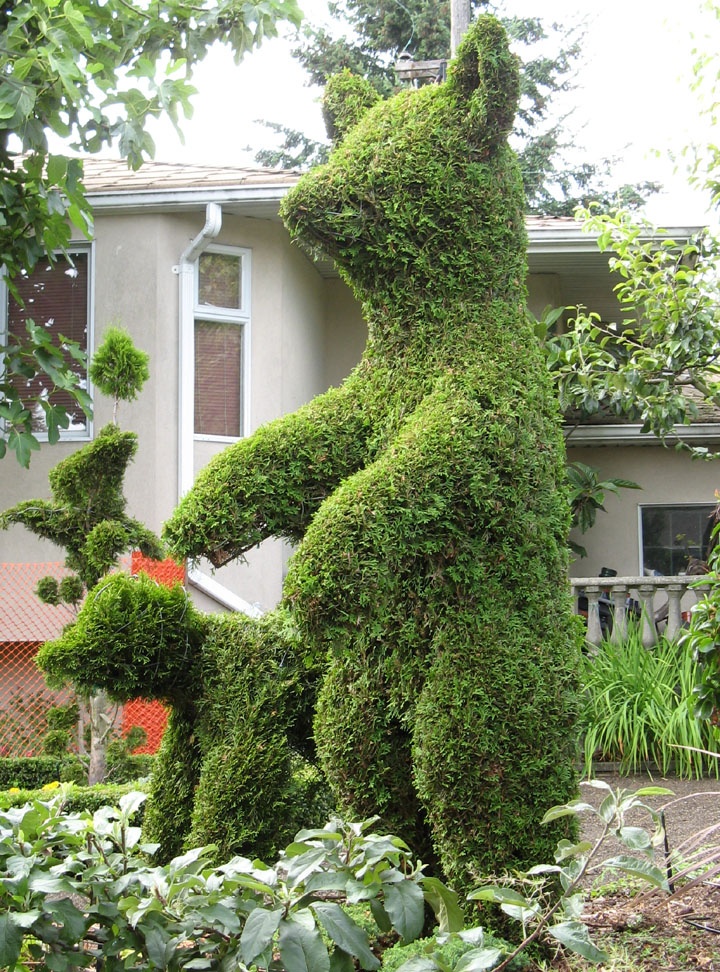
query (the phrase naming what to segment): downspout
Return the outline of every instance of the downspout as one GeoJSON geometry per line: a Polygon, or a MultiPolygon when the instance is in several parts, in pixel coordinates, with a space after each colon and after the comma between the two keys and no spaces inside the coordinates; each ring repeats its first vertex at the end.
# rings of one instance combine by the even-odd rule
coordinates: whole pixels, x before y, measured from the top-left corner
{"type": "MultiPolygon", "coordinates": [[[[179,276],[179,362],[178,443],[178,499],[182,498],[194,482],[194,318],[195,296],[195,264],[209,241],[217,237],[222,227],[222,208],[218,203],[207,203],[205,225],[180,256],[179,262],[172,270],[179,276]]],[[[193,563],[189,561],[187,571],[188,582],[223,606],[253,617],[260,617],[262,612],[216,581],[202,573],[193,563]]]]}
{"type": "Polygon", "coordinates": [[[203,228],[182,253],[178,264],[172,270],[179,276],[179,402],[178,443],[178,501],[190,488],[194,480],[194,455],[193,440],[194,418],[194,319],[195,293],[195,263],[209,241],[217,237],[222,227],[222,207],[216,203],[208,203],[206,207],[206,221],[203,228]]]}

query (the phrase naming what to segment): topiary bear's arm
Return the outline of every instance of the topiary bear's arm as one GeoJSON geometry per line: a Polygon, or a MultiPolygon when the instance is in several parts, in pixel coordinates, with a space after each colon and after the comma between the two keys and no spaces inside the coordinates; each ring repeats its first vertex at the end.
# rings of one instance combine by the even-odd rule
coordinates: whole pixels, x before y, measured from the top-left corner
{"type": "Polygon", "coordinates": [[[268,537],[284,538],[294,542],[301,539],[314,512],[343,479],[365,464],[372,424],[368,411],[348,384],[338,389],[331,389],[295,412],[262,426],[251,436],[238,442],[213,459],[201,473],[164,528],[164,537],[175,556],[196,558],[205,555],[216,567],[238,557],[268,537]]]}

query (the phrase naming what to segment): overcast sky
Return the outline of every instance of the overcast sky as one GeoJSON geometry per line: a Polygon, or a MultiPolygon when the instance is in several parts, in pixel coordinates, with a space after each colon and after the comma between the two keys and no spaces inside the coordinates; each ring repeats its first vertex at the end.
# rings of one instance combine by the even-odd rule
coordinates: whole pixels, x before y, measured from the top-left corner
{"type": "MultiPolygon", "coordinates": [[[[546,0],[505,0],[505,10],[521,15],[541,13],[543,19],[569,25],[586,20],[585,47],[577,66],[576,87],[562,110],[573,110],[567,126],[575,134],[577,158],[616,157],[626,180],[656,179],[671,183],[670,192],[653,205],[652,217],[669,224],[697,220],[703,208],[683,191],[683,179],[674,179],[666,157],[702,133],[695,96],[689,91],[694,49],[717,50],[720,39],[716,20],[704,10],[703,0],[546,0]]],[[[193,119],[184,123],[185,146],[166,128],[156,134],[159,160],[229,165],[252,165],[255,150],[272,143],[272,136],[254,121],[262,119],[297,128],[318,139],[325,135],[319,105],[319,89],[307,86],[305,73],[290,55],[291,41],[278,39],[267,42],[235,68],[227,51],[216,49],[196,71],[194,82],[198,88],[193,119]]],[[[328,20],[326,0],[299,0],[310,24],[328,20]]]]}

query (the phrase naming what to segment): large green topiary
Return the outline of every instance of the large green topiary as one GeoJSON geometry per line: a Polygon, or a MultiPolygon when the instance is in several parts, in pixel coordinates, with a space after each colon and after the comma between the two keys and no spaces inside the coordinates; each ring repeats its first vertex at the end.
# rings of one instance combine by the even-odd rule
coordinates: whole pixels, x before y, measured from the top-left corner
{"type": "Polygon", "coordinates": [[[438,858],[446,876],[466,888],[477,874],[549,859],[564,825],[538,826],[545,809],[574,796],[576,660],[579,640],[567,592],[565,543],[569,523],[559,414],[539,350],[524,313],[526,264],[521,181],[507,141],[518,99],[518,70],[499,22],[484,15],[468,31],[444,84],[406,91],[361,113],[362,99],[346,78],[329,87],[327,106],[338,112],[343,87],[354,94],[354,127],[345,113],[336,129],[343,137],[327,163],[304,176],[282,205],[287,226],[301,243],[331,256],[364,307],[370,337],[362,361],[345,383],[226,450],[203,472],[168,524],[165,535],[176,553],[223,564],[271,535],[300,541],[285,585],[284,604],[300,627],[307,657],[327,664],[314,727],[319,754],[343,809],[362,816],[380,812],[385,827],[404,836],[425,858],[438,858]]]}

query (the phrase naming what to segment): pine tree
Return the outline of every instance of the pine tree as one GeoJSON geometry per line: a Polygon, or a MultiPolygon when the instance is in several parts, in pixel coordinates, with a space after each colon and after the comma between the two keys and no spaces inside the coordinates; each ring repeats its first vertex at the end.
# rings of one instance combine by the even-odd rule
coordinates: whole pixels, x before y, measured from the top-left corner
{"type": "MultiPolygon", "coordinates": [[[[562,28],[554,24],[548,27],[539,17],[501,17],[510,37],[525,51],[521,78],[522,94],[515,132],[515,145],[519,156],[529,213],[553,216],[572,215],[577,206],[595,202],[608,209],[614,202],[630,208],[640,204],[645,196],[660,187],[647,182],[637,186],[612,187],[609,160],[568,166],[563,155],[570,141],[564,121],[552,121],[553,98],[570,87],[573,69],[581,53],[582,36],[578,28],[562,28]],[[552,57],[536,52],[550,41],[556,50],[552,57]]],[[[307,27],[293,54],[308,72],[309,83],[323,86],[329,76],[346,69],[368,78],[381,96],[386,97],[399,87],[394,66],[400,54],[410,54],[415,61],[445,59],[450,57],[450,6],[448,0],[381,0],[378,4],[365,0],[333,0],[328,4],[331,14],[348,27],[348,36],[336,36],[324,28],[307,27]]],[[[270,123],[266,125],[284,138],[278,148],[260,150],[255,157],[260,164],[285,168],[307,169],[326,160],[330,146],[310,140],[301,132],[270,123]]],[[[486,10],[504,14],[489,0],[472,0],[473,14],[486,10]]]]}

